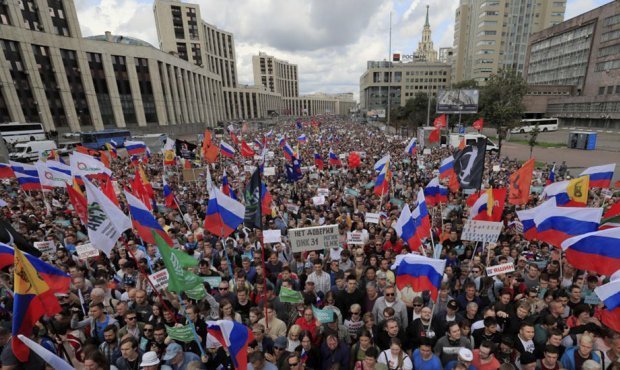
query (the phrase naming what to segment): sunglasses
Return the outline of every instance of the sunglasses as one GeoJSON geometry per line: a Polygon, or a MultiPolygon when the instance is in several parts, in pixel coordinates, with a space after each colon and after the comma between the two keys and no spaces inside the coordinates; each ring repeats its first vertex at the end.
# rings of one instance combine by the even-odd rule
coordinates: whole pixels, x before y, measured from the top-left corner
{"type": "Polygon", "coordinates": [[[361,313],[359,312],[349,312],[353,315],[358,315],[361,313]]]}
{"type": "Polygon", "coordinates": [[[127,317],[126,320],[135,320],[138,318],[136,317],[127,317]]]}
{"type": "Polygon", "coordinates": [[[420,304],[413,304],[413,307],[422,307],[422,305],[420,304]]]}
{"type": "Polygon", "coordinates": [[[230,288],[226,287],[222,287],[218,288],[218,290],[227,290],[230,288]]]}
{"type": "Polygon", "coordinates": [[[387,296],[393,296],[396,294],[394,293],[387,293],[383,295],[387,296]]]}
{"type": "Polygon", "coordinates": [[[291,367],[298,366],[299,364],[299,362],[294,362],[296,363],[289,363],[288,365],[291,367]]]}
{"type": "Polygon", "coordinates": [[[274,350],[278,350],[279,351],[284,350],[284,348],[276,347],[274,347],[274,350]]]}

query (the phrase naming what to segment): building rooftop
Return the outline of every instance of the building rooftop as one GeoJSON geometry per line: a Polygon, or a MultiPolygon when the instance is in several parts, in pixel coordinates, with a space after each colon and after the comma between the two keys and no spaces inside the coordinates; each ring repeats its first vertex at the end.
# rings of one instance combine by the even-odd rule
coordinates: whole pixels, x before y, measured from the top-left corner
{"type": "Polygon", "coordinates": [[[98,41],[105,41],[123,44],[130,45],[150,47],[155,48],[153,45],[145,41],[135,38],[127,36],[121,35],[113,35],[108,32],[102,35],[97,35],[85,37],[85,39],[93,40],[98,41]]]}

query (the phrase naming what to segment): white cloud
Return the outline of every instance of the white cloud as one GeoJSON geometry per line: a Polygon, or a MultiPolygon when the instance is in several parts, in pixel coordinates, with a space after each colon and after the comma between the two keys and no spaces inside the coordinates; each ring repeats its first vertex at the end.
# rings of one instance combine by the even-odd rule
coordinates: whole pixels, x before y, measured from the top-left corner
{"type": "MultiPolygon", "coordinates": [[[[415,50],[420,40],[427,4],[430,5],[430,21],[435,48],[452,46],[455,10],[460,0],[312,0],[198,0],[203,20],[234,34],[238,64],[238,76],[241,83],[253,84],[251,58],[261,50],[299,66],[300,93],[323,92],[354,92],[357,97],[359,93],[359,78],[365,70],[367,60],[383,60],[388,58],[389,13],[393,10],[392,50],[409,53],[415,50]]],[[[137,0],[74,0],[84,36],[102,34],[106,31],[138,38],[158,46],[152,2],[145,3],[137,0]]],[[[601,5],[604,0],[569,0],[567,8],[567,18],[601,5]]]]}

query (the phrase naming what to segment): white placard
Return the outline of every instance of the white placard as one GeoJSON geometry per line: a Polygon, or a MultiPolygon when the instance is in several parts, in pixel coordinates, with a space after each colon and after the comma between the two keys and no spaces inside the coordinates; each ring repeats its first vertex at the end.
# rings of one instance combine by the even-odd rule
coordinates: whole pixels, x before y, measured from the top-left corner
{"type": "Polygon", "coordinates": [[[276,173],[275,168],[276,167],[264,167],[264,170],[263,175],[266,176],[275,176],[276,173]]]}
{"type": "Polygon", "coordinates": [[[365,216],[365,222],[367,223],[371,223],[378,224],[380,219],[380,214],[378,213],[366,213],[365,216]]]}
{"type": "Polygon", "coordinates": [[[76,250],[79,258],[83,260],[88,259],[86,258],[98,257],[100,251],[93,246],[92,243],[87,243],[85,244],[76,246],[76,250]]]}
{"type": "Polygon", "coordinates": [[[509,273],[514,271],[515,267],[513,263],[506,263],[502,264],[489,267],[486,268],[486,272],[488,277],[489,277],[501,274],[509,273]]]}
{"type": "Polygon", "coordinates": [[[342,160],[346,159],[347,157],[347,155],[345,154],[339,154],[339,158],[342,160]]]}
{"type": "Polygon", "coordinates": [[[468,220],[465,224],[463,228],[461,239],[469,241],[490,242],[497,242],[499,236],[501,232],[503,226],[503,222],[497,222],[473,220],[468,220]]]}
{"type": "Polygon", "coordinates": [[[424,148],[423,150],[423,154],[426,155],[430,155],[431,153],[431,149],[429,148],[424,148]]]}
{"type": "Polygon", "coordinates": [[[44,241],[42,242],[34,242],[33,244],[35,248],[39,250],[42,254],[53,255],[56,251],[56,246],[54,242],[52,241],[44,241]]]}
{"type": "Polygon", "coordinates": [[[281,242],[281,230],[277,229],[275,230],[265,230],[262,232],[263,236],[263,239],[264,243],[277,243],[281,242]]]}
{"type": "Polygon", "coordinates": [[[231,171],[232,171],[234,175],[238,175],[239,171],[238,167],[235,165],[230,165],[230,167],[229,167],[231,171]]]}
{"type": "Polygon", "coordinates": [[[260,155],[254,155],[254,160],[258,161],[261,160],[262,160],[262,156],[260,155]]]}
{"type": "Polygon", "coordinates": [[[152,282],[154,287],[158,290],[167,288],[169,279],[168,270],[164,269],[150,275],[148,275],[149,280],[152,282]]]}
{"type": "Polygon", "coordinates": [[[266,154],[266,158],[269,159],[273,159],[275,154],[273,151],[268,151],[266,154]]]}
{"type": "Polygon", "coordinates": [[[317,194],[320,196],[324,196],[324,197],[329,195],[329,189],[325,188],[318,188],[317,190],[317,194]]]}
{"type": "Polygon", "coordinates": [[[255,169],[256,171],[256,166],[250,165],[244,165],[244,171],[250,173],[250,174],[254,173],[255,169]]]}
{"type": "Polygon", "coordinates": [[[325,197],[323,196],[315,196],[317,197],[312,197],[313,204],[316,206],[324,205],[325,203],[325,197]]]}
{"type": "Polygon", "coordinates": [[[500,170],[500,166],[498,165],[494,165],[492,169],[494,173],[495,172],[499,172],[500,170]]]}
{"type": "Polygon", "coordinates": [[[291,244],[292,252],[300,252],[314,250],[321,250],[339,246],[338,237],[339,237],[338,224],[315,227],[292,229],[289,230],[288,234],[291,244]]]}
{"type": "Polygon", "coordinates": [[[363,236],[363,234],[359,232],[348,232],[347,235],[347,244],[350,245],[364,245],[363,236]]]}
{"type": "Polygon", "coordinates": [[[286,207],[289,212],[295,213],[293,214],[298,214],[299,208],[301,208],[297,205],[293,203],[288,203],[287,202],[286,207]]]}
{"type": "Polygon", "coordinates": [[[613,195],[613,191],[609,189],[602,189],[601,191],[601,195],[606,199],[611,199],[613,195]]]}

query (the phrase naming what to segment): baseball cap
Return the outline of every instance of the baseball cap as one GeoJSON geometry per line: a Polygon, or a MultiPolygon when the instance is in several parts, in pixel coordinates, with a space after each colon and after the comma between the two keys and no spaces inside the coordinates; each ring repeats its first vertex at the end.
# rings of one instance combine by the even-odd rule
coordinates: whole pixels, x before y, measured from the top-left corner
{"type": "Polygon", "coordinates": [[[157,355],[154,351],[150,351],[143,354],[142,360],[139,366],[142,367],[158,365],[160,363],[159,359],[157,355]]]}
{"type": "Polygon", "coordinates": [[[452,300],[448,302],[447,307],[453,310],[458,310],[458,305],[456,301],[454,300],[452,300]]]}
{"type": "Polygon", "coordinates": [[[309,261],[305,263],[304,267],[308,269],[309,267],[310,269],[313,268],[313,265],[311,261],[310,263],[309,261]]]}
{"type": "Polygon", "coordinates": [[[287,347],[287,341],[286,337],[282,336],[281,336],[277,338],[276,339],[274,342],[274,347],[280,348],[284,348],[283,349],[287,347]]]}
{"type": "Polygon", "coordinates": [[[170,343],[167,347],[163,359],[164,361],[168,361],[175,357],[179,352],[182,352],[182,348],[179,344],[175,343],[170,343]]]}
{"type": "Polygon", "coordinates": [[[377,279],[387,279],[387,274],[385,272],[381,271],[378,271],[376,275],[377,279]]]}
{"type": "Polygon", "coordinates": [[[472,351],[467,348],[463,348],[465,347],[459,349],[458,356],[461,360],[466,361],[473,361],[473,355],[472,351]]]}

